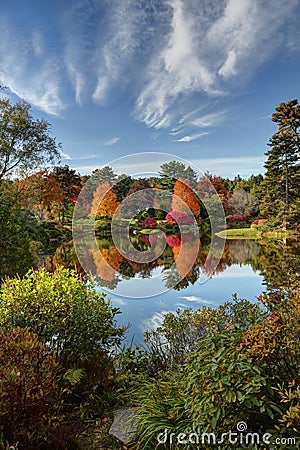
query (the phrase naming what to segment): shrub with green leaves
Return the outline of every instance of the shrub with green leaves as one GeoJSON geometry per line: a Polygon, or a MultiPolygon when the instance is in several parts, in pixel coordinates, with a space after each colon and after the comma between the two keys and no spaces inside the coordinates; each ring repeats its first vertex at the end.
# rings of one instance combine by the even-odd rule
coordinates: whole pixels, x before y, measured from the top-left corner
{"type": "Polygon", "coordinates": [[[208,307],[204,307],[196,311],[189,309],[182,310],[178,309],[175,313],[167,313],[164,317],[162,325],[152,330],[144,332],[145,344],[144,348],[128,349],[123,354],[124,358],[121,362],[126,370],[127,362],[132,372],[139,373],[143,373],[155,377],[159,371],[164,371],[174,367],[180,366],[185,362],[195,343],[204,338],[209,331],[225,331],[230,332],[236,329],[246,330],[251,324],[263,322],[264,314],[260,305],[248,301],[244,299],[238,299],[234,294],[232,302],[226,302],[217,308],[208,307]]]}
{"type": "Polygon", "coordinates": [[[264,419],[260,413],[260,408],[263,404],[264,388],[266,382],[258,366],[254,364],[251,358],[239,351],[238,346],[240,341],[241,333],[237,331],[231,333],[226,332],[220,333],[209,333],[205,339],[198,344],[190,356],[187,366],[186,403],[189,409],[189,414],[191,422],[200,426],[203,432],[234,430],[237,421],[244,421],[250,426],[257,427],[269,425],[269,421],[264,419]],[[260,424],[257,424],[257,415],[260,415],[260,424]]]}
{"type": "MultiPolygon", "coordinates": [[[[272,387],[273,391],[272,396],[278,407],[273,415],[273,427],[276,432],[300,439],[300,313],[300,304],[299,281],[291,280],[289,288],[275,290],[261,296],[261,300],[268,306],[269,313],[261,324],[254,324],[247,330],[240,345],[240,350],[250,356],[255,363],[261,367],[264,378],[272,387]]],[[[262,408],[266,411],[266,404],[262,408]]]]}
{"type": "MultiPolygon", "coordinates": [[[[4,282],[0,290],[0,327],[6,331],[12,330],[16,327],[26,328],[35,333],[43,344],[60,359],[61,364],[65,371],[71,369],[83,369],[81,382],[84,386],[84,393],[82,393],[82,399],[86,400],[93,391],[103,392],[103,383],[107,383],[107,375],[103,367],[110,365],[110,358],[113,348],[120,343],[125,332],[124,328],[117,327],[115,320],[115,315],[120,312],[118,308],[113,308],[106,299],[104,294],[97,293],[92,284],[85,284],[74,271],[60,267],[52,274],[43,269],[36,271],[29,271],[23,279],[18,278],[8,279],[4,282]],[[97,373],[97,377],[90,375],[97,373]]],[[[76,391],[75,386],[72,391],[76,391]]]]}
{"type": "MultiPolygon", "coordinates": [[[[237,344],[239,340],[240,332],[231,333],[208,333],[194,348],[187,360],[180,370],[166,372],[157,380],[144,380],[133,394],[137,406],[138,428],[138,448],[150,450],[156,447],[159,434],[167,430],[169,437],[173,432],[176,437],[183,433],[209,433],[213,432],[220,435],[229,430],[236,430],[236,423],[243,420],[251,427],[256,425],[257,418],[260,414],[260,407],[262,407],[265,381],[258,367],[253,364],[251,358],[239,352],[237,344]]],[[[178,449],[183,448],[174,438],[172,444],[167,442],[156,448],[178,449]]],[[[261,421],[262,428],[270,424],[270,417],[268,421],[261,421]]],[[[232,444],[228,443],[228,447],[224,444],[221,448],[228,450],[232,448],[232,444]]],[[[185,448],[190,449],[195,448],[195,444],[186,444],[185,448]]],[[[206,449],[205,444],[198,443],[196,447],[206,449]]]]}
{"type": "Polygon", "coordinates": [[[177,448],[178,447],[168,446],[168,443],[158,446],[157,436],[166,429],[169,434],[174,433],[176,435],[182,432],[188,427],[189,421],[185,407],[185,374],[181,371],[171,370],[162,374],[157,380],[140,378],[139,384],[130,395],[135,401],[137,422],[136,446],[135,448],[145,450],[177,448]]]}
{"type": "MultiPolygon", "coordinates": [[[[189,311],[188,316],[183,314],[182,319],[189,317],[193,324],[192,330],[202,330],[201,334],[190,346],[184,362],[170,367],[151,378],[147,371],[142,382],[135,385],[130,394],[137,407],[138,432],[137,436],[138,448],[149,449],[178,449],[183,447],[174,440],[172,444],[167,442],[158,446],[157,436],[166,429],[169,436],[173,433],[175,437],[182,433],[214,433],[220,436],[230,430],[236,431],[237,422],[244,421],[250,431],[262,434],[270,432],[274,438],[292,437],[299,441],[299,332],[299,293],[294,284],[289,293],[286,293],[282,303],[276,306],[270,296],[266,296],[263,306],[234,298],[234,303],[229,302],[215,309],[203,308],[193,313],[189,311]]],[[[162,327],[155,331],[165,340],[169,335],[171,347],[178,331],[178,345],[182,342],[177,315],[172,320],[168,317],[162,327]],[[165,327],[171,327],[167,334],[165,327]]],[[[232,442],[224,443],[219,447],[211,447],[225,450],[231,450],[232,442]]],[[[182,334],[190,331],[186,324],[182,329],[182,334]]],[[[185,448],[195,448],[194,444],[186,443],[185,448]]],[[[199,443],[196,447],[206,449],[206,444],[199,443]]],[[[156,352],[156,347],[152,345],[151,352],[156,352]]],[[[249,448],[244,444],[239,448],[249,448]]],[[[296,447],[285,445],[288,449],[296,447]]],[[[160,339],[156,335],[156,343],[160,339]]],[[[161,355],[160,347],[157,354],[161,355]]]]}
{"type": "Polygon", "coordinates": [[[10,196],[9,192],[2,188],[2,183],[0,186],[0,248],[0,281],[7,276],[13,276],[16,274],[23,276],[33,263],[33,257],[30,246],[30,238],[29,229],[25,213],[10,196]]]}

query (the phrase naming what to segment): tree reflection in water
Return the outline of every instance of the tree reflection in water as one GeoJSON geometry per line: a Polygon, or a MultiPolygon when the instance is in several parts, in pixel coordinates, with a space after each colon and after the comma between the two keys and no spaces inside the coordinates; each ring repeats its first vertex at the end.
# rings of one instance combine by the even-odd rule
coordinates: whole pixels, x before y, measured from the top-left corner
{"type": "MultiPolygon", "coordinates": [[[[210,242],[204,238],[201,239],[201,245],[195,263],[189,268],[190,259],[189,254],[192,250],[194,243],[194,236],[188,233],[182,236],[175,234],[167,236],[165,250],[156,260],[146,263],[135,262],[124,257],[116,248],[111,237],[107,236],[97,239],[98,246],[101,252],[102,258],[94,254],[86,255],[86,266],[94,276],[95,281],[100,285],[111,290],[115,289],[119,283],[124,283],[132,278],[150,278],[155,270],[159,268],[162,272],[165,287],[180,290],[196,283],[205,266],[206,274],[210,277],[214,277],[236,263],[241,266],[247,265],[264,277],[265,290],[278,290],[289,287],[292,278],[300,277],[300,241],[294,239],[266,241],[260,241],[236,239],[226,241],[223,253],[219,261],[215,261],[213,254],[208,264],[207,258],[210,248],[210,242]],[[110,270],[103,266],[103,257],[110,266],[110,270]],[[181,250],[183,255],[178,257],[181,250]]],[[[75,269],[78,273],[85,275],[81,265],[78,260],[71,240],[57,248],[54,254],[44,259],[44,264],[50,272],[60,265],[75,269]]],[[[131,238],[133,246],[141,252],[148,250],[156,236],[136,235],[131,238]]]]}

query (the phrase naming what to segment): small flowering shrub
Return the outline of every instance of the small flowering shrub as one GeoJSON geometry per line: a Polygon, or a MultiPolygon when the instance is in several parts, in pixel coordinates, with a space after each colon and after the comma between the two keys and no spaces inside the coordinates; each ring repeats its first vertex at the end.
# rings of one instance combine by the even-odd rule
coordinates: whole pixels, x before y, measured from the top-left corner
{"type": "Polygon", "coordinates": [[[235,215],[227,216],[227,227],[230,228],[249,228],[250,226],[250,218],[247,216],[243,214],[233,214],[235,215]]]}
{"type": "Polygon", "coordinates": [[[238,222],[240,221],[245,222],[249,222],[249,218],[245,215],[237,214],[233,214],[235,215],[232,215],[230,219],[232,223],[233,222],[238,222]]]}
{"type": "Polygon", "coordinates": [[[142,228],[145,229],[152,229],[156,228],[157,224],[157,222],[155,218],[147,217],[142,222],[142,228]]]}
{"type": "Polygon", "coordinates": [[[166,222],[172,224],[176,224],[174,223],[181,224],[194,224],[194,218],[185,213],[181,211],[171,211],[167,214],[166,218],[166,222]]]}

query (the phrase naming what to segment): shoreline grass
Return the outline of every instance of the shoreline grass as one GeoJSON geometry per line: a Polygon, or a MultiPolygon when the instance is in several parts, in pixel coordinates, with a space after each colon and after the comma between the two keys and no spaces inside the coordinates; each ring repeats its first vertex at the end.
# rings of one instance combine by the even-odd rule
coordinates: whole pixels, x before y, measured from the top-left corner
{"type": "Polygon", "coordinates": [[[224,239],[262,239],[260,238],[269,239],[277,239],[294,238],[298,238],[298,233],[294,230],[277,230],[254,228],[237,228],[235,229],[231,229],[223,230],[217,233],[216,232],[216,236],[224,239]]]}

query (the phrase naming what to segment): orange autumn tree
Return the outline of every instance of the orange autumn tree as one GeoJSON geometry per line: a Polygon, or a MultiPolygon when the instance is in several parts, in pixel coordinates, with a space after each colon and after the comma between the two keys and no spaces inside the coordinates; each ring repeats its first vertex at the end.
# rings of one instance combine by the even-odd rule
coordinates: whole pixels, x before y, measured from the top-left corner
{"type": "Polygon", "coordinates": [[[172,200],[172,211],[181,211],[189,214],[188,207],[197,221],[200,215],[200,205],[198,201],[195,193],[186,180],[179,178],[176,182],[174,186],[174,194],[172,200]],[[182,202],[185,204],[183,206],[182,202]]]}
{"type": "Polygon", "coordinates": [[[116,194],[113,191],[111,186],[107,183],[101,183],[97,188],[94,194],[93,201],[91,207],[91,211],[93,215],[94,213],[96,218],[105,217],[113,217],[114,214],[119,204],[116,194]]]}

